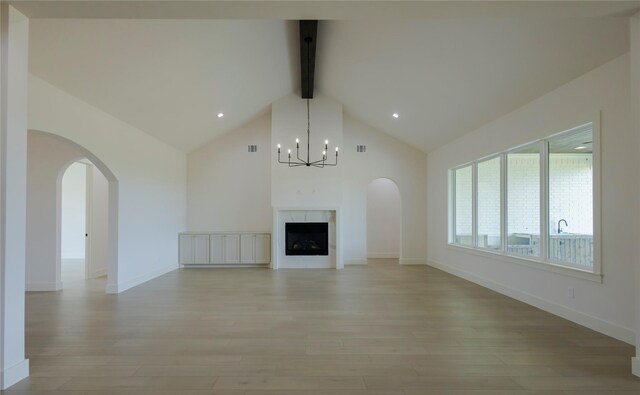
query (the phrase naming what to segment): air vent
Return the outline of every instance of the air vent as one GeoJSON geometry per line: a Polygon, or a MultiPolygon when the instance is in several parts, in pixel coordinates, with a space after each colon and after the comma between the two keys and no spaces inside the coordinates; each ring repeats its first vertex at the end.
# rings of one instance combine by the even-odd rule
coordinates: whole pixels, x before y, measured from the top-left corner
{"type": "Polygon", "coordinates": [[[365,153],[366,151],[366,145],[357,145],[356,148],[357,148],[357,152],[360,153],[365,153]]]}
{"type": "Polygon", "coordinates": [[[257,145],[253,144],[252,145],[248,145],[248,152],[253,153],[257,152],[257,145]]]}

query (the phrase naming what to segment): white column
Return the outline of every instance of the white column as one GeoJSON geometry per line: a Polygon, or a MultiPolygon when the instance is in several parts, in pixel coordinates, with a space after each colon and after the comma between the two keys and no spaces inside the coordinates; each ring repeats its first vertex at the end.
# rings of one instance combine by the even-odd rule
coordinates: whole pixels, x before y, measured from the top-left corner
{"type": "MultiPolygon", "coordinates": [[[[630,47],[631,63],[630,67],[631,73],[630,77],[631,83],[631,123],[632,129],[635,133],[640,134],[640,12],[631,17],[630,36],[630,47]]],[[[632,358],[632,371],[634,375],[640,376],[640,262],[636,262],[636,292],[635,296],[636,332],[636,357],[632,358]]],[[[640,250],[638,250],[637,258],[640,255],[640,250]]],[[[640,196],[640,191],[637,191],[637,196],[640,196]]],[[[640,211],[640,205],[636,208],[640,211]]]]}
{"type": "Polygon", "coordinates": [[[25,250],[26,216],[26,167],[28,47],[28,19],[4,1],[0,5],[0,175],[0,389],[5,389],[28,376],[29,366],[25,356],[24,322],[25,318],[25,250]]]}

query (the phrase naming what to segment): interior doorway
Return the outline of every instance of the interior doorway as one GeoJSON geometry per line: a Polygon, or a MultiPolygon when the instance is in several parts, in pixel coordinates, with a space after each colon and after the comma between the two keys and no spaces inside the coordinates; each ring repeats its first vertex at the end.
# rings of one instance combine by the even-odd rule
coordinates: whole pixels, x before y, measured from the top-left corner
{"type": "Polygon", "coordinates": [[[88,165],[79,160],[71,164],[63,173],[61,191],[61,272],[63,284],[68,284],[89,278],[87,250],[87,210],[88,204],[87,181],[88,165]]]}
{"type": "Polygon", "coordinates": [[[61,181],[61,196],[60,200],[61,212],[61,258],[61,270],[62,282],[66,287],[85,280],[107,276],[107,267],[108,197],[108,180],[92,162],[85,158],[70,164],[64,171],[61,181]]]}
{"type": "Polygon", "coordinates": [[[397,185],[393,180],[386,178],[379,178],[372,181],[367,188],[367,259],[386,259],[396,263],[398,262],[401,255],[401,242],[402,238],[401,231],[402,216],[401,209],[401,196],[400,191],[397,185]]]}
{"type": "Polygon", "coordinates": [[[117,282],[118,219],[118,182],[114,175],[100,159],[83,147],[65,138],[49,133],[30,130],[28,134],[27,155],[27,241],[25,281],[27,291],[55,291],[79,285],[78,289],[85,287],[88,279],[106,278],[91,282],[92,287],[109,292],[117,282]]]}

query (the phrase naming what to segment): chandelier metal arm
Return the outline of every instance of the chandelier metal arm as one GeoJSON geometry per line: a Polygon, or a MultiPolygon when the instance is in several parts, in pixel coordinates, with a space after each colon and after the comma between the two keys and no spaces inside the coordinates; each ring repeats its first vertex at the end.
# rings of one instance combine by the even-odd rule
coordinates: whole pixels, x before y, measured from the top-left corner
{"type": "Polygon", "coordinates": [[[338,162],[338,155],[336,155],[336,159],[334,163],[326,163],[326,157],[323,157],[323,159],[320,159],[313,162],[308,162],[301,160],[294,161],[292,162],[290,156],[287,161],[282,161],[281,158],[280,152],[278,152],[278,163],[282,164],[286,164],[290,167],[294,167],[305,166],[309,167],[311,166],[321,168],[333,166],[337,166],[338,162]]]}
{"type": "Polygon", "coordinates": [[[299,145],[297,142],[296,152],[296,156],[298,161],[301,162],[305,162],[301,157],[300,159],[299,152],[299,145]]]}

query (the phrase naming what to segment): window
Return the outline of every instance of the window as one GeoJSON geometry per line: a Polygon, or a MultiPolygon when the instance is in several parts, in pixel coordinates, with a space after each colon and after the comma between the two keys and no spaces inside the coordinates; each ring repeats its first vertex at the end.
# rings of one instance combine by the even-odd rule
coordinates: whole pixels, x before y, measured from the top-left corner
{"type": "Polygon", "coordinates": [[[466,245],[473,245],[472,234],[472,167],[470,165],[454,171],[455,187],[454,193],[455,197],[455,243],[466,245]]]}
{"type": "Polygon", "coordinates": [[[535,262],[548,264],[549,270],[565,270],[559,267],[600,274],[598,221],[599,203],[596,192],[599,187],[598,164],[599,119],[547,138],[500,153],[451,170],[450,229],[450,244],[491,251],[512,257],[528,258],[517,262],[535,262]]]}
{"type": "Polygon", "coordinates": [[[549,139],[548,143],[549,193],[548,248],[550,260],[582,268],[592,269],[593,265],[593,172],[592,129],[590,124],[573,132],[549,139]]]}
{"type": "Polygon", "coordinates": [[[486,248],[494,250],[501,250],[501,156],[497,157],[477,163],[477,217],[478,225],[476,245],[481,248],[486,248]]]}
{"type": "Polygon", "coordinates": [[[507,158],[507,253],[512,254],[539,257],[540,253],[540,147],[538,143],[525,148],[509,152],[507,158]]]}

